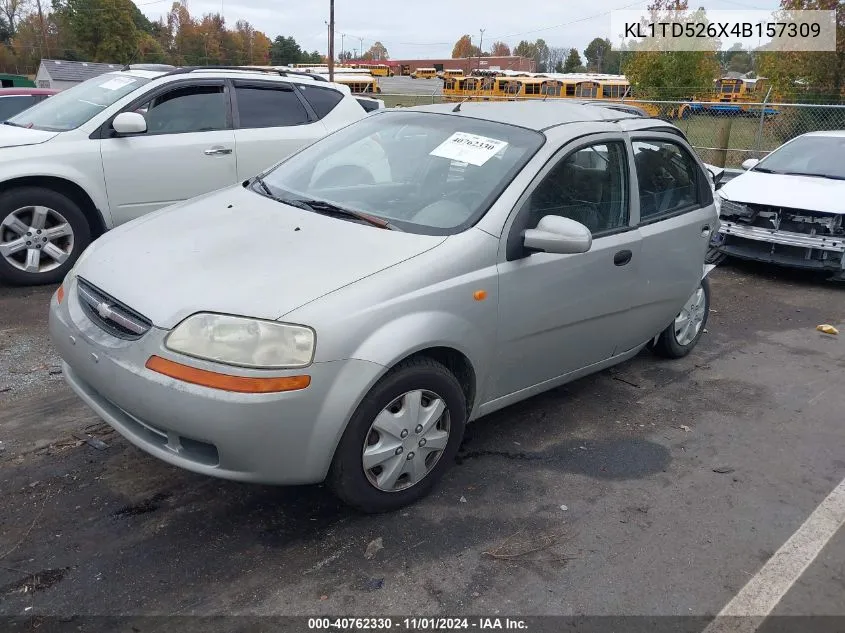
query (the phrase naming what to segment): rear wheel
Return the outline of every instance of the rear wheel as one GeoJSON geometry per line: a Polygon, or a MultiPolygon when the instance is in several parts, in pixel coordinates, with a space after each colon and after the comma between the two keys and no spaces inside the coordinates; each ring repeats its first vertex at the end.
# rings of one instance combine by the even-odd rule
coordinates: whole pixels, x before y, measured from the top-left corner
{"type": "Polygon", "coordinates": [[[23,187],[10,190],[0,195],[0,279],[16,285],[30,285],[54,283],[61,281],[91,240],[90,228],[84,214],[72,200],[53,190],[37,187],[23,187]]]}
{"type": "Polygon", "coordinates": [[[710,295],[709,279],[704,278],[671,324],[661,333],[652,349],[657,355],[667,358],[682,358],[691,352],[704,332],[709,315],[710,295]]]}
{"type": "Polygon", "coordinates": [[[428,358],[421,357],[402,362],[374,386],[361,403],[349,423],[335,454],[327,482],[335,493],[346,503],[368,513],[392,511],[418,500],[429,492],[453,461],[463,435],[466,418],[466,401],[459,382],[446,367],[428,358]]]}

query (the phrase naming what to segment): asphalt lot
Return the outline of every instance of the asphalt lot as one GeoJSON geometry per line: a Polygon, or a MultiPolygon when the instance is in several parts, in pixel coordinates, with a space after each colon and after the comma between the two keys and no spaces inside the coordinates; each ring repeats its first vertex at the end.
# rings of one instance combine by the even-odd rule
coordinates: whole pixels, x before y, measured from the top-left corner
{"type": "MultiPolygon", "coordinates": [[[[275,488],[229,483],[183,472],[145,455],[108,429],[63,384],[46,331],[46,305],[54,287],[0,290],[0,615],[288,614],[597,615],[711,615],[717,613],[782,545],[845,476],[842,373],[845,363],[842,338],[817,333],[816,324],[845,322],[845,290],[799,273],[729,262],[712,272],[713,301],[708,331],[694,353],[681,361],[661,361],[645,352],[628,363],[503,410],[470,426],[459,460],[430,498],[392,515],[362,516],[343,507],[321,487],[275,488]],[[80,440],[84,432],[108,444],[102,451],[80,440]]],[[[783,598],[775,613],[794,615],[845,615],[845,535],[841,529],[783,598]]]]}

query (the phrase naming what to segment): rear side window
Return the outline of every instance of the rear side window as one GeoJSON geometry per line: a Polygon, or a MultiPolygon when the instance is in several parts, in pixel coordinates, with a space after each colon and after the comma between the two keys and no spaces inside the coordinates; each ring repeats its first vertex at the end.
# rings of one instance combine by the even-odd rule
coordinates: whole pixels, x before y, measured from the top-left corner
{"type": "Polygon", "coordinates": [[[31,106],[36,102],[36,98],[33,96],[19,95],[21,96],[11,96],[0,98],[0,121],[4,121],[31,106]]]}
{"type": "Polygon", "coordinates": [[[698,180],[699,169],[697,164],[684,148],[672,142],[660,140],[634,141],[633,146],[636,170],[639,186],[641,222],[654,221],[686,209],[700,206],[698,180]]]}
{"type": "Polygon", "coordinates": [[[235,89],[240,129],[294,126],[310,123],[307,111],[294,91],[288,86],[283,89],[274,86],[248,85],[236,85],[235,89]]]}
{"type": "Polygon", "coordinates": [[[328,115],[343,99],[343,94],[333,89],[307,85],[297,84],[297,86],[320,119],[328,115]]]}

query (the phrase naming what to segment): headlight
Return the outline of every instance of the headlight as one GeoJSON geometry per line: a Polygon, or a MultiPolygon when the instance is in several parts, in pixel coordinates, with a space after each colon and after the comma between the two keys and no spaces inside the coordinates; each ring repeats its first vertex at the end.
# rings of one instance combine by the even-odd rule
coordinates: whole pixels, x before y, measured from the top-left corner
{"type": "Polygon", "coordinates": [[[754,211],[744,204],[731,201],[723,197],[721,201],[720,215],[725,216],[729,216],[750,217],[754,215],[754,211]]]}
{"type": "Polygon", "coordinates": [[[299,368],[310,364],[314,354],[315,334],[312,329],[302,326],[227,315],[201,313],[190,316],[178,325],[168,336],[165,342],[167,348],[187,355],[231,365],[265,369],[299,368]]]}

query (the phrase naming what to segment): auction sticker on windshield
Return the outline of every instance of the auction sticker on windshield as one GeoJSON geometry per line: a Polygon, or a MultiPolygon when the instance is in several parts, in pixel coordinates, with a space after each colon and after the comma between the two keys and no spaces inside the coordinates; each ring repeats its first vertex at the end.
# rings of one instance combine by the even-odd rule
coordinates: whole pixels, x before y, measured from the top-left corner
{"type": "Polygon", "coordinates": [[[116,77],[100,85],[100,88],[111,90],[117,90],[122,88],[130,84],[135,83],[135,79],[128,77],[116,77]]]}
{"type": "Polygon", "coordinates": [[[467,163],[477,166],[482,166],[492,157],[508,146],[507,142],[487,137],[461,132],[456,132],[429,153],[430,155],[467,163]]]}

